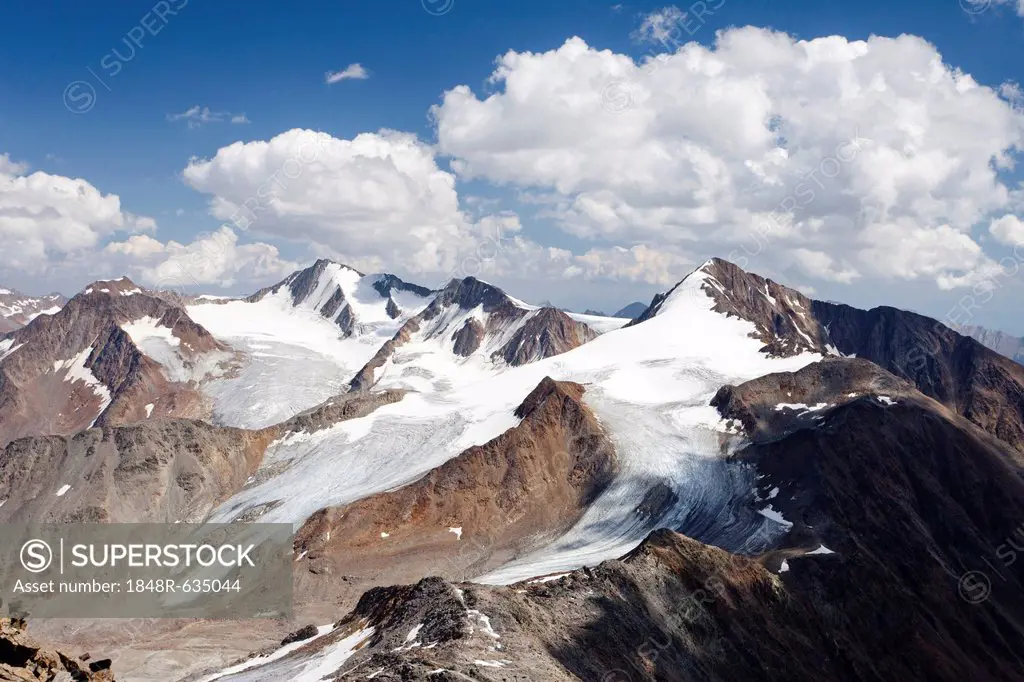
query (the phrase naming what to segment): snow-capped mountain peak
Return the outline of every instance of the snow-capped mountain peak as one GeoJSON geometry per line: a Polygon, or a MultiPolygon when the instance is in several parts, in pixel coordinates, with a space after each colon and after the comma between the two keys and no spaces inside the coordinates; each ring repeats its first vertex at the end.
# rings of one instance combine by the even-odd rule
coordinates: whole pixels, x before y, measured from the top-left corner
{"type": "Polygon", "coordinates": [[[42,296],[30,296],[15,290],[0,287],[0,333],[11,331],[27,324],[40,315],[52,315],[59,311],[66,302],[66,298],[60,294],[54,293],[42,296]]]}
{"type": "Polygon", "coordinates": [[[253,304],[272,296],[287,296],[294,307],[312,311],[338,325],[346,337],[359,333],[359,325],[369,325],[412,315],[425,306],[432,291],[424,287],[407,283],[396,276],[388,274],[367,275],[347,265],[321,258],[308,268],[295,272],[276,285],[258,291],[245,300],[253,304]]]}
{"type": "Polygon", "coordinates": [[[360,371],[351,382],[352,390],[366,390],[372,386],[411,389],[432,392],[438,385],[432,379],[453,372],[474,376],[489,374],[563,353],[596,338],[599,334],[584,322],[574,319],[560,309],[532,306],[510,296],[497,286],[472,277],[450,281],[419,314],[409,319],[395,335],[360,371]]]}
{"type": "Polygon", "coordinates": [[[129,296],[144,293],[144,290],[126,276],[112,280],[101,280],[94,282],[85,288],[79,295],[87,296],[94,295],[121,296],[129,296]]]}

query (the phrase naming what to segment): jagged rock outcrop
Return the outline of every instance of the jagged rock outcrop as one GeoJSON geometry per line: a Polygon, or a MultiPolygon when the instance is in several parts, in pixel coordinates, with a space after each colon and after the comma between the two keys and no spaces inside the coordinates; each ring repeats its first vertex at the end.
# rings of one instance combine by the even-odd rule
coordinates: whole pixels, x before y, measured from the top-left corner
{"type": "Polygon", "coordinates": [[[93,660],[89,655],[73,657],[62,652],[53,650],[36,642],[28,636],[26,623],[21,619],[0,618],[0,682],[33,682],[37,681],[60,682],[115,682],[110,659],[93,660]]]}
{"type": "Polygon", "coordinates": [[[70,300],[58,313],[37,317],[28,325],[0,338],[0,446],[22,436],[41,434],[69,435],[94,425],[124,424],[153,416],[202,417],[207,409],[193,382],[208,372],[223,371],[232,358],[231,352],[188,316],[186,311],[124,279],[95,283],[70,300]]]}
{"type": "Polygon", "coordinates": [[[563,353],[590,341],[599,336],[593,329],[555,308],[533,308],[510,297],[499,288],[471,277],[460,280],[453,280],[417,315],[408,320],[399,330],[356,375],[350,382],[351,390],[362,391],[374,386],[382,377],[382,370],[402,347],[412,342],[433,343],[436,350],[464,358],[479,355],[491,362],[501,362],[508,366],[518,366],[563,353]]]}
{"type": "Polygon", "coordinates": [[[414,579],[438,571],[448,574],[481,573],[515,553],[527,551],[567,530],[611,480],[617,467],[614,449],[602,427],[583,401],[584,388],[579,385],[545,378],[515,411],[521,423],[482,446],[472,447],[411,484],[340,507],[323,509],[308,520],[297,534],[296,548],[312,571],[349,574],[386,573],[391,580],[414,579]]]}
{"type": "Polygon", "coordinates": [[[370,393],[354,394],[346,394],[330,398],[322,404],[299,414],[269,429],[278,438],[290,432],[314,433],[318,431],[335,425],[340,422],[363,417],[371,413],[379,407],[397,402],[403,398],[406,392],[397,390],[387,390],[370,393]]]}
{"type": "Polygon", "coordinates": [[[896,377],[873,363],[859,358],[839,358],[831,357],[809,365],[800,371],[772,374],[749,381],[739,386],[723,386],[710,402],[726,420],[735,420],[734,428],[741,428],[745,435],[755,442],[765,442],[778,439],[801,428],[813,428],[824,418],[827,411],[866,396],[874,398],[883,404],[918,393],[912,384],[896,377]]]}

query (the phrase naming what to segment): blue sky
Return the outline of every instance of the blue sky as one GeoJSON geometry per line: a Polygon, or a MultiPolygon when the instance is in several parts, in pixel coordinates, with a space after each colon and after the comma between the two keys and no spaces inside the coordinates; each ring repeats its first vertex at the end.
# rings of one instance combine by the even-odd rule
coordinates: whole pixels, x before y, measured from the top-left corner
{"type": "MultiPolygon", "coordinates": [[[[187,243],[225,222],[207,211],[215,191],[198,191],[181,177],[191,158],[210,159],[230,143],[267,140],[294,128],[318,130],[342,140],[386,128],[411,133],[428,146],[440,142],[429,111],[449,89],[464,83],[480,101],[504,88],[490,77],[497,57],[508,51],[546,53],[576,35],[591,47],[639,59],[667,48],[637,36],[645,17],[665,9],[665,3],[598,3],[579,0],[499,2],[407,0],[392,3],[316,2],[290,3],[169,0],[162,6],[153,2],[12,4],[0,26],[0,155],[55,176],[83,179],[104,195],[118,195],[121,210],[155,219],[157,240],[187,243]],[[325,74],[352,64],[364,66],[369,77],[325,84],[325,74]],[[190,126],[187,119],[169,120],[195,106],[207,108],[224,119],[190,126]],[[140,36],[141,48],[130,44],[131,35],[140,36]],[[146,22],[155,36],[137,27],[146,22]],[[229,122],[243,114],[247,123],[229,122]]],[[[945,63],[991,88],[1022,79],[1024,23],[1008,0],[978,5],[979,0],[912,2],[750,2],[742,0],[708,0],[715,13],[703,17],[687,38],[713,48],[717,31],[747,25],[775,29],[799,40],[838,35],[850,41],[912,33],[933,44],[945,63]]],[[[450,166],[453,157],[481,167],[488,162],[445,142],[437,155],[438,168],[456,173],[460,207],[473,213],[483,206],[518,215],[524,236],[540,245],[581,253],[592,247],[660,245],[646,230],[593,240],[587,228],[560,229],[566,219],[523,197],[523,192],[550,195],[551,185],[520,173],[462,173],[450,166]]],[[[868,305],[888,300],[938,316],[961,297],[962,289],[937,288],[932,270],[911,277],[857,276],[854,281],[812,280],[813,269],[769,260],[749,266],[826,296],[868,305]]],[[[572,306],[612,308],[665,288],[656,276],[609,276],[602,271],[579,279],[556,276],[526,293],[572,306]]],[[[30,290],[80,287],[77,255],[63,251],[46,262],[4,273],[9,284],[30,290]]],[[[315,255],[299,232],[293,241],[282,228],[244,235],[241,240],[275,245],[282,259],[298,264],[315,255]]],[[[997,296],[974,319],[1024,332],[1008,303],[1000,307],[997,296]]],[[[686,273],[685,256],[727,255],[728,240],[708,243],[696,238],[679,256],[679,277],[686,273]]],[[[512,284],[541,281],[505,268],[491,278],[512,284]]],[[[224,289],[247,290],[253,283],[237,272],[224,289]]],[[[431,279],[425,270],[397,262],[390,269],[431,279]]],[[[1015,188],[1020,172],[1003,168],[1000,175],[1007,187],[1015,188]]],[[[679,9],[693,21],[693,4],[679,3],[679,9]]],[[[1019,215],[1012,201],[997,212],[1019,215]]],[[[347,253],[344,243],[330,242],[334,252],[347,253]]],[[[841,269],[838,255],[825,269],[841,269]]],[[[997,260],[1006,251],[986,252],[997,260]]]]}

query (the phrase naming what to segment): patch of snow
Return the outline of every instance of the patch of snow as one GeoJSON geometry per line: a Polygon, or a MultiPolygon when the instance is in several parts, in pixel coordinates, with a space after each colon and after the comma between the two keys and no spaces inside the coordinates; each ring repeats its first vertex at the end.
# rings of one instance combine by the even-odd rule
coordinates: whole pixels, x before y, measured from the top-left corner
{"type": "Polygon", "coordinates": [[[485,667],[496,668],[500,668],[504,667],[512,662],[504,660],[494,661],[487,661],[478,659],[473,661],[474,664],[479,665],[485,667]]]}
{"type": "Polygon", "coordinates": [[[557,574],[529,580],[527,584],[541,584],[558,580],[568,575],[571,575],[571,573],[561,573],[557,574]]]}
{"type": "MultiPolygon", "coordinates": [[[[258,656],[209,676],[203,678],[197,682],[212,682],[216,680],[224,680],[232,682],[267,682],[271,680],[297,680],[301,678],[290,676],[303,674],[316,663],[316,658],[288,657],[293,653],[314,641],[323,638],[334,631],[334,623],[318,627],[317,635],[312,638],[287,645],[265,656],[258,656]]],[[[351,646],[353,654],[356,647],[372,635],[373,628],[359,631],[335,645],[351,646]],[[362,637],[353,645],[349,640],[357,637],[362,637]]],[[[318,681],[323,678],[307,678],[318,681]]]]}
{"type": "Polygon", "coordinates": [[[381,531],[380,536],[383,540],[390,537],[390,534],[386,532],[382,532],[381,531]]]}
{"type": "Polygon", "coordinates": [[[807,343],[809,348],[813,348],[815,344],[814,343],[810,336],[805,333],[798,325],[794,325],[797,332],[805,339],[807,343]]]}
{"type": "Polygon", "coordinates": [[[1,361],[15,352],[25,344],[18,343],[16,346],[13,338],[7,338],[9,339],[0,340],[0,361],[1,361]]]}
{"type": "Polygon", "coordinates": [[[460,541],[462,537],[462,527],[449,527],[448,530],[451,533],[455,534],[460,541]]]}
{"type": "Polygon", "coordinates": [[[574,320],[585,324],[599,334],[602,334],[619,329],[628,324],[631,320],[627,318],[620,318],[601,316],[588,315],[579,313],[567,313],[568,316],[574,320]]]}
{"type": "Polygon", "coordinates": [[[830,403],[822,402],[812,406],[801,403],[780,403],[776,405],[774,411],[779,412],[786,409],[793,410],[800,410],[804,412],[814,412],[823,410],[830,406],[830,403]]]}
{"type": "Polygon", "coordinates": [[[811,555],[825,555],[834,554],[836,553],[823,545],[821,545],[816,549],[806,554],[811,555]]]}
{"type": "Polygon", "coordinates": [[[94,349],[90,346],[86,348],[76,356],[67,360],[55,362],[53,368],[54,372],[67,371],[63,381],[73,384],[80,381],[90,387],[95,395],[100,398],[100,406],[97,414],[97,418],[105,411],[112,401],[112,396],[107,386],[98,380],[86,364],[94,349]]]}
{"type": "Polygon", "coordinates": [[[786,572],[788,572],[790,569],[788,562],[788,560],[783,560],[783,561],[780,567],[779,572],[780,574],[786,572]]]}
{"type": "Polygon", "coordinates": [[[33,313],[27,316],[27,322],[30,322],[40,316],[44,315],[49,316],[54,315],[60,312],[61,308],[60,306],[52,306],[52,307],[33,313]]]}
{"type": "MultiPolygon", "coordinates": [[[[467,610],[467,615],[477,619],[481,626],[481,630],[484,634],[493,639],[496,640],[500,639],[500,635],[494,630],[491,624],[490,618],[478,610],[472,609],[467,610]]],[[[472,625],[470,628],[470,635],[475,634],[475,629],[472,625]]]]}
{"type": "Polygon", "coordinates": [[[62,497],[71,489],[70,485],[65,484],[57,491],[56,496],[58,497],[62,497]]]}
{"type": "Polygon", "coordinates": [[[896,404],[898,402],[887,396],[883,396],[879,395],[881,396],[877,396],[878,400],[887,406],[891,406],[896,404]]]}
{"type": "Polygon", "coordinates": [[[769,283],[765,282],[764,287],[763,295],[769,303],[773,306],[777,306],[777,300],[771,296],[768,284],[769,283]]]}
{"type": "Polygon", "coordinates": [[[151,417],[155,404],[151,403],[145,406],[146,413],[146,417],[149,418],[151,417]]]}
{"type": "Polygon", "coordinates": [[[380,275],[360,277],[357,272],[332,263],[325,270],[315,290],[301,304],[295,304],[286,286],[256,302],[234,300],[220,304],[204,302],[186,307],[190,317],[220,340],[246,354],[246,362],[235,375],[205,384],[203,391],[212,398],[215,421],[224,425],[248,428],[261,428],[278,423],[347,390],[347,383],[399,329],[409,318],[422,310],[430,299],[408,292],[394,292],[393,296],[402,313],[395,320],[386,313],[387,300],[371,287],[380,275]],[[336,323],[323,317],[320,312],[339,287],[343,291],[348,306],[355,315],[356,325],[352,335],[346,338],[336,323]]]}
{"type": "Polygon", "coordinates": [[[793,523],[785,519],[781,513],[773,509],[772,505],[769,505],[758,511],[761,515],[788,529],[792,527],[793,523]]]}
{"type": "Polygon", "coordinates": [[[780,490],[778,487],[774,487],[769,493],[766,498],[767,500],[774,499],[779,494],[780,490]]]}

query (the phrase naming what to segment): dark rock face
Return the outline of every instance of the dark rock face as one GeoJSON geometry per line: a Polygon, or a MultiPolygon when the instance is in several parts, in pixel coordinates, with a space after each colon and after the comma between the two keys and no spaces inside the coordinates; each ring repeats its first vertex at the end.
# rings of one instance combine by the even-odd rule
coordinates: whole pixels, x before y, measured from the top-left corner
{"type": "Polygon", "coordinates": [[[38,680],[58,682],[115,682],[109,659],[87,663],[89,656],[85,655],[76,659],[61,652],[49,649],[32,640],[26,633],[26,623],[21,619],[0,618],[0,682],[28,682],[38,680]]]}
{"type": "Polygon", "coordinates": [[[870,360],[892,373],[913,382],[921,392],[937,400],[1010,445],[1020,453],[1024,453],[1024,367],[931,319],[905,311],[884,307],[863,311],[848,306],[814,301],[813,313],[835,347],[842,353],[870,360]]]}
{"type": "Polygon", "coordinates": [[[22,436],[41,434],[70,434],[95,425],[123,424],[145,418],[143,407],[150,402],[158,405],[162,416],[203,417],[202,399],[194,387],[168,380],[159,364],[141,352],[121,326],[148,317],[178,340],[183,363],[188,364],[208,353],[220,352],[229,360],[228,350],[189,317],[186,311],[124,279],[95,283],[69,301],[57,314],[35,318],[30,324],[3,337],[10,349],[0,362],[0,446],[22,436]],[[66,381],[79,355],[83,366],[102,386],[94,389],[84,381],[66,381]],[[109,393],[110,401],[100,414],[103,401],[97,390],[109,393]]]}
{"type": "Polygon", "coordinates": [[[414,334],[419,334],[425,339],[443,339],[452,344],[451,350],[456,356],[467,357],[481,350],[488,340],[510,333],[503,345],[491,353],[490,359],[517,366],[563,353],[596,338],[597,334],[585,324],[574,320],[562,311],[554,308],[531,309],[519,305],[499,288],[471,277],[460,280],[454,280],[441,290],[424,310],[410,319],[375,355],[350,382],[351,391],[366,391],[376,383],[375,372],[386,364],[396,350],[411,340],[414,334]],[[450,320],[453,312],[462,315],[478,308],[486,317],[485,321],[467,319],[454,329],[450,320]]]}
{"type": "Polygon", "coordinates": [[[574,320],[563,312],[553,308],[543,308],[534,315],[529,317],[505,346],[495,353],[511,366],[517,366],[563,353],[573,349],[596,338],[598,334],[584,324],[574,320]]]}
{"type": "Polygon", "coordinates": [[[468,357],[478,350],[484,338],[485,330],[482,324],[478,320],[472,319],[467,321],[453,336],[454,345],[453,350],[454,353],[463,357],[468,357]]]}
{"type": "Polygon", "coordinates": [[[394,275],[388,274],[382,274],[373,284],[374,288],[379,292],[381,296],[386,298],[391,297],[393,291],[404,291],[413,293],[424,298],[431,296],[436,292],[428,288],[406,282],[394,275]]]}

